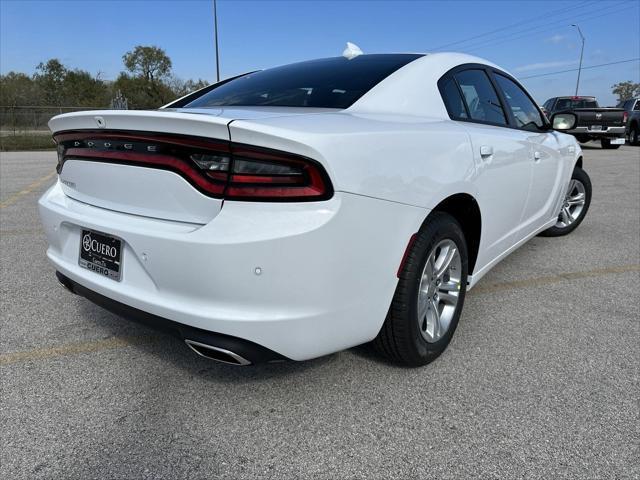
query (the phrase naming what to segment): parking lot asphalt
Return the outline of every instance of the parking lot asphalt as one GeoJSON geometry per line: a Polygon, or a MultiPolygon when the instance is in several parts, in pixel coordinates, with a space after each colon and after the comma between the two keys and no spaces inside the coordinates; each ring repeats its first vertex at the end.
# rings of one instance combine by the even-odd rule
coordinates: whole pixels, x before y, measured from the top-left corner
{"type": "Polygon", "coordinates": [[[55,152],[0,154],[0,328],[1,432],[0,479],[67,478],[399,478],[540,478],[636,478],[640,475],[639,388],[640,340],[640,148],[625,146],[615,151],[585,146],[583,162],[595,188],[590,212],[581,226],[566,238],[535,238],[496,267],[468,295],[460,325],[448,350],[435,362],[423,368],[409,369],[387,364],[363,346],[312,361],[240,368],[218,364],[196,356],[178,340],[122,319],[60,288],[45,255],[46,242],[37,218],[36,199],[54,180],[55,152]]]}

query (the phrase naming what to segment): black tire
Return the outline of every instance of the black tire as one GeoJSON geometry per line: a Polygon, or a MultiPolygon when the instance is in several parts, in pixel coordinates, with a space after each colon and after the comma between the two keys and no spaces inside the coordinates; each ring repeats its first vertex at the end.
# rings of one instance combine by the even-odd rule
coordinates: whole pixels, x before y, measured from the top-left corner
{"type": "Polygon", "coordinates": [[[639,130],[638,125],[632,125],[629,132],[629,143],[632,145],[636,145],[640,144],[639,135],[639,130]]]}
{"type": "MultiPolygon", "coordinates": [[[[587,214],[590,205],[592,194],[592,187],[590,179],[587,173],[579,167],[575,167],[572,176],[572,180],[576,180],[584,185],[585,193],[585,202],[581,212],[573,222],[567,226],[558,226],[558,224],[540,233],[539,235],[545,237],[555,237],[569,234],[579,226],[587,214]]],[[[559,224],[560,222],[560,216],[559,218],[559,224]]]]}
{"type": "Polygon", "coordinates": [[[621,146],[618,144],[611,144],[611,140],[607,138],[603,138],[602,140],[601,138],[601,145],[603,149],[617,149],[621,146]]]}
{"type": "Polygon", "coordinates": [[[407,255],[391,305],[383,326],[373,343],[376,350],[391,361],[413,367],[425,365],[439,356],[447,347],[457,326],[463,306],[466,290],[468,267],[467,245],[460,225],[452,216],[441,212],[433,212],[418,233],[407,255]],[[448,329],[437,342],[429,343],[423,338],[418,325],[418,291],[423,271],[429,256],[436,246],[443,240],[452,240],[460,253],[460,283],[458,299],[448,329]]]}

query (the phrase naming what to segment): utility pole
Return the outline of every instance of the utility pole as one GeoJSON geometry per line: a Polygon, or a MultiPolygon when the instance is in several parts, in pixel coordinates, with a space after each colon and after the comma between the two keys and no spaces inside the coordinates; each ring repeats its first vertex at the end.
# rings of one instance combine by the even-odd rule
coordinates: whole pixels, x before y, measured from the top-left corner
{"type": "Polygon", "coordinates": [[[585,38],[582,33],[580,27],[576,24],[572,24],[571,27],[576,27],[581,38],[582,43],[580,57],[578,73],[575,94],[575,96],[578,96],[578,91],[580,79],[583,57],[585,41],[585,38]]]}
{"type": "Polygon", "coordinates": [[[217,9],[217,1],[213,0],[214,24],[215,49],[216,59],[216,81],[218,82],[220,81],[219,58],[218,35],[217,9]]]}

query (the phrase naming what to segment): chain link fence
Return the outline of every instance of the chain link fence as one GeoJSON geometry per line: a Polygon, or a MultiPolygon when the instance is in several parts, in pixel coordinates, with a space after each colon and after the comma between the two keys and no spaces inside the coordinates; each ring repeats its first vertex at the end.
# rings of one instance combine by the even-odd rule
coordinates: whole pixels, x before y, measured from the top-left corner
{"type": "Polygon", "coordinates": [[[54,116],[59,114],[78,111],[99,109],[99,107],[64,107],[42,106],[0,106],[0,135],[3,136],[32,134],[34,135],[47,133],[48,129],[47,122],[54,116]]]}
{"type": "Polygon", "coordinates": [[[5,151],[53,149],[54,146],[47,123],[53,116],[70,112],[102,109],[98,107],[65,107],[43,106],[0,106],[0,150],[5,151]]]}

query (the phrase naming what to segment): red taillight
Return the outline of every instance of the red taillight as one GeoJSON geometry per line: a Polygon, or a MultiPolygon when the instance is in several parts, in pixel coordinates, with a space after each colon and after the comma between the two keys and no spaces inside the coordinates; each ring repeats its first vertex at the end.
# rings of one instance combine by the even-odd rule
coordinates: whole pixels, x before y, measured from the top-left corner
{"type": "Polygon", "coordinates": [[[625,111],[623,114],[623,123],[626,123],[628,120],[628,112],[625,111]]]}
{"type": "Polygon", "coordinates": [[[172,156],[160,155],[154,155],[132,152],[88,151],[77,148],[71,148],[66,151],[65,157],[78,158],[85,160],[95,160],[103,162],[123,163],[127,164],[153,167],[170,170],[179,174],[188,180],[204,193],[210,194],[213,196],[221,196],[224,192],[226,181],[226,175],[222,179],[213,177],[208,174],[206,178],[198,173],[196,169],[179,159],[172,156]]]}
{"type": "Polygon", "coordinates": [[[304,157],[247,146],[232,144],[232,166],[229,179],[229,183],[224,196],[228,199],[249,200],[293,201],[302,200],[317,200],[329,198],[332,193],[330,183],[323,168],[313,160],[304,157]]]}
{"type": "Polygon", "coordinates": [[[173,135],[108,131],[83,131],[79,132],[65,132],[54,137],[58,145],[58,172],[61,172],[65,159],[74,158],[86,160],[127,164],[170,170],[180,175],[204,194],[218,198],[252,201],[308,201],[329,199],[333,192],[332,187],[324,168],[313,160],[300,156],[278,151],[205,139],[173,135]]]}

